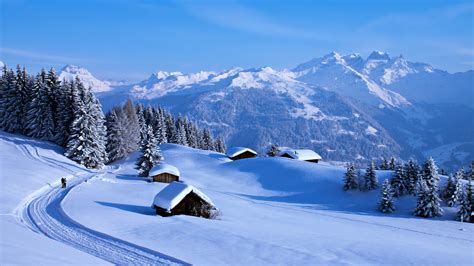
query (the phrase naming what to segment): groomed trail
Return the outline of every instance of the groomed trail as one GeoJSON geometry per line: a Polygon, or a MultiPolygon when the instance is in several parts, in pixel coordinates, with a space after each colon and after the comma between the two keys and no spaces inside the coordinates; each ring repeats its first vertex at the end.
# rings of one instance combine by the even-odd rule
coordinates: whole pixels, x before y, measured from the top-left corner
{"type": "Polygon", "coordinates": [[[109,235],[90,229],[72,220],[63,210],[61,203],[71,190],[92,178],[100,177],[108,173],[106,172],[93,174],[86,172],[80,173],[73,178],[68,178],[68,187],[63,189],[57,184],[44,187],[27,197],[16,210],[17,216],[20,222],[30,229],[36,232],[85,252],[109,262],[120,265],[190,265],[188,263],[147,248],[142,247],[113,237],[109,235]]]}

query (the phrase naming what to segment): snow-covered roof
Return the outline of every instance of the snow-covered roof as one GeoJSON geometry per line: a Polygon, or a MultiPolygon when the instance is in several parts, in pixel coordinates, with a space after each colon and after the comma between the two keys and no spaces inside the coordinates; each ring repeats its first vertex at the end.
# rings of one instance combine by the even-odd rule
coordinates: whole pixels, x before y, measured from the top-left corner
{"type": "Polygon", "coordinates": [[[308,149],[285,149],[281,151],[280,151],[277,156],[281,156],[285,154],[287,154],[292,158],[297,160],[301,160],[305,161],[310,160],[321,160],[322,158],[320,155],[312,150],[308,149]]]}
{"type": "Polygon", "coordinates": [[[243,153],[248,151],[249,152],[253,153],[253,154],[257,155],[257,152],[249,148],[243,147],[232,147],[228,149],[227,150],[226,155],[229,157],[234,157],[239,155],[243,153]]]}
{"type": "Polygon", "coordinates": [[[176,176],[180,176],[179,170],[175,167],[169,164],[164,163],[160,163],[156,165],[150,170],[149,175],[150,177],[153,176],[165,173],[171,174],[176,176]]]}
{"type": "Polygon", "coordinates": [[[157,194],[154,199],[153,206],[157,206],[168,211],[168,212],[181,202],[189,193],[193,192],[199,196],[203,200],[214,207],[214,204],[206,195],[196,188],[190,185],[185,184],[180,182],[172,182],[157,194]]]}

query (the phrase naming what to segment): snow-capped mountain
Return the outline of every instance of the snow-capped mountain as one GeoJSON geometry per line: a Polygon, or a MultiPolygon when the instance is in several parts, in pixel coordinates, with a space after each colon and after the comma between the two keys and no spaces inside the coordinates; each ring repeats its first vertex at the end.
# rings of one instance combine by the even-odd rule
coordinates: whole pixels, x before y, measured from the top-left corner
{"type": "MultiPolygon", "coordinates": [[[[357,71],[356,67],[362,63],[361,58],[355,55],[342,56],[335,51],[323,57],[314,59],[298,66],[294,69],[295,77],[299,80],[311,84],[327,88],[365,103],[381,107],[403,107],[411,104],[409,101],[399,94],[383,87],[372,80],[367,74],[357,71]]],[[[385,57],[382,55],[371,59],[372,63],[367,69],[371,67],[376,67],[380,61],[384,61],[385,57]]]]}
{"type": "Polygon", "coordinates": [[[213,129],[214,133],[225,137],[228,145],[248,146],[261,151],[270,143],[288,146],[314,148],[326,158],[337,160],[363,160],[393,155],[405,158],[413,157],[422,159],[429,150],[438,151],[440,147],[451,147],[441,158],[449,166],[465,164],[474,154],[474,125],[468,122],[474,117],[472,104],[463,104],[472,92],[465,92],[465,88],[469,88],[473,71],[451,74],[422,63],[411,63],[401,56],[391,58],[387,53],[374,52],[365,59],[357,54],[341,55],[334,52],[325,56],[311,60],[298,66],[291,71],[287,70],[280,71],[267,67],[250,69],[234,68],[220,72],[204,71],[187,74],[179,72],[156,72],[146,80],[135,84],[119,86],[110,91],[97,93],[105,110],[129,97],[143,103],[158,104],[173,112],[185,114],[213,129]],[[448,97],[440,97],[449,88],[460,91],[456,96],[464,99],[453,101],[448,97]],[[419,84],[431,84],[429,90],[419,84]],[[462,131],[450,130],[462,127],[462,131]]]}
{"type": "Polygon", "coordinates": [[[60,81],[64,79],[69,81],[74,79],[77,77],[83,82],[86,87],[90,87],[93,92],[103,92],[108,91],[112,89],[110,82],[100,80],[95,77],[86,69],[77,66],[71,65],[66,65],[61,71],[59,77],[60,81]]]}

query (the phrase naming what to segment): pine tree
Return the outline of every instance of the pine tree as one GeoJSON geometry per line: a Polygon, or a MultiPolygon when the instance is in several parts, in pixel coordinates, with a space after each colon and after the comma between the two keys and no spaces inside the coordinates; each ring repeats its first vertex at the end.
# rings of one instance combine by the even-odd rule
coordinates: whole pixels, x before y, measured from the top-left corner
{"type": "Polygon", "coordinates": [[[464,174],[464,171],[461,169],[454,174],[456,175],[449,175],[448,178],[447,184],[442,194],[442,198],[447,201],[448,205],[450,207],[454,206],[455,202],[455,195],[457,187],[457,184],[464,174]]]}
{"type": "Polygon", "coordinates": [[[393,197],[393,191],[391,187],[391,185],[388,179],[386,179],[382,185],[380,202],[379,203],[379,210],[384,213],[390,213],[394,211],[395,209],[393,197]]]}
{"type": "Polygon", "coordinates": [[[461,190],[458,210],[456,214],[456,220],[460,221],[461,222],[469,222],[472,210],[471,212],[471,203],[468,196],[466,189],[462,188],[461,190]]]}
{"type": "Polygon", "coordinates": [[[405,182],[406,177],[403,166],[401,164],[397,164],[395,167],[395,172],[391,180],[391,187],[393,191],[394,196],[397,197],[401,196],[408,192],[408,187],[406,187],[406,180],[405,182]]]}
{"type": "Polygon", "coordinates": [[[379,170],[388,170],[389,168],[389,164],[386,158],[383,158],[379,168],[381,169],[379,170]]]}
{"type": "Polygon", "coordinates": [[[125,141],[126,139],[126,144],[127,152],[132,152],[138,149],[139,147],[138,145],[140,141],[140,126],[138,117],[135,108],[131,99],[128,99],[123,108],[123,110],[127,118],[127,123],[126,125],[127,129],[126,136],[125,141]]]}
{"type": "Polygon", "coordinates": [[[395,158],[393,157],[391,157],[390,160],[388,167],[388,170],[395,170],[396,165],[395,158]]]}
{"type": "Polygon", "coordinates": [[[416,188],[418,180],[418,176],[419,168],[415,161],[413,160],[409,160],[405,165],[405,176],[406,174],[405,180],[407,189],[409,194],[414,195],[416,195],[416,188]]]}
{"type": "Polygon", "coordinates": [[[267,150],[267,154],[269,157],[273,157],[277,155],[280,151],[279,146],[276,144],[271,144],[271,145],[268,151],[267,150]]]}
{"type": "MultiPolygon", "coordinates": [[[[176,143],[182,145],[186,146],[188,145],[187,140],[185,125],[182,117],[179,114],[178,118],[175,123],[176,133],[176,143]]],[[[211,145],[212,147],[212,144],[211,145]]]]}
{"type": "MultiPolygon", "coordinates": [[[[186,126],[186,133],[188,145],[193,148],[197,148],[198,144],[197,134],[197,130],[193,123],[191,122],[189,122],[185,124],[186,126]]],[[[217,143],[217,140],[215,144],[216,148],[217,149],[223,148],[221,147],[216,147],[218,146],[222,144],[223,146],[223,143],[217,143]]],[[[187,119],[184,120],[187,121],[187,119]]]]}
{"type": "Polygon", "coordinates": [[[120,108],[114,107],[106,116],[107,138],[107,143],[106,148],[108,156],[108,162],[112,162],[118,159],[123,158],[128,154],[127,143],[127,118],[124,112],[120,108]]]}
{"type": "Polygon", "coordinates": [[[456,186],[453,194],[450,199],[449,198],[447,203],[449,207],[454,207],[455,205],[459,205],[460,201],[461,203],[461,199],[463,196],[464,191],[464,187],[462,184],[460,179],[456,181],[456,186]]]}
{"type": "Polygon", "coordinates": [[[173,117],[169,114],[166,114],[165,121],[167,131],[166,133],[168,140],[169,143],[178,143],[177,132],[175,124],[173,117]]]}
{"type": "Polygon", "coordinates": [[[202,132],[203,149],[206,150],[212,150],[213,148],[212,137],[210,131],[208,129],[204,129],[202,132]]]}
{"type": "Polygon", "coordinates": [[[136,168],[139,172],[139,176],[146,177],[148,176],[150,171],[154,165],[158,164],[161,159],[161,155],[159,151],[159,147],[155,138],[153,134],[153,130],[151,126],[147,126],[146,134],[143,142],[141,146],[141,155],[138,159],[136,164],[136,168]]]}
{"type": "Polygon", "coordinates": [[[103,114],[100,105],[91,92],[85,88],[80,80],[76,78],[75,82],[77,86],[73,87],[72,96],[72,105],[74,116],[74,120],[70,127],[70,133],[66,147],[66,151],[65,155],[69,158],[89,168],[100,168],[107,159],[106,148],[106,131],[103,114]]]}
{"type": "MultiPolygon", "coordinates": [[[[53,113],[54,130],[54,135],[55,137],[58,133],[57,122],[59,119],[60,113],[64,111],[59,109],[59,103],[61,100],[62,96],[61,83],[54,69],[52,67],[48,72],[45,81],[48,93],[49,93],[49,97],[50,107],[53,113]]],[[[55,140],[54,136],[53,138],[53,142],[55,140]]]]}
{"type": "Polygon", "coordinates": [[[364,189],[367,191],[373,190],[377,188],[378,186],[378,181],[377,176],[375,170],[375,165],[373,161],[371,161],[371,162],[366,170],[366,172],[364,178],[364,189]]]}
{"type": "Polygon", "coordinates": [[[215,145],[216,149],[217,152],[221,153],[225,153],[226,149],[224,141],[223,141],[221,137],[217,138],[215,145]]]}
{"type": "Polygon", "coordinates": [[[20,110],[19,118],[20,128],[20,133],[26,134],[26,117],[27,107],[29,102],[28,93],[32,86],[31,79],[28,75],[24,66],[21,70],[21,68],[18,65],[16,76],[17,94],[17,98],[20,102],[18,106],[20,110]]]}
{"type": "Polygon", "coordinates": [[[44,70],[40,70],[42,71],[37,75],[33,88],[33,98],[28,107],[26,124],[27,128],[27,132],[28,136],[44,140],[49,140],[53,141],[55,132],[54,118],[54,114],[52,109],[52,105],[50,93],[49,89],[46,84],[46,74],[44,70]]]}
{"type": "Polygon", "coordinates": [[[358,178],[354,164],[350,163],[348,163],[346,169],[346,174],[345,172],[344,177],[343,184],[344,182],[343,188],[345,191],[353,189],[357,189],[359,187],[358,182],[358,178]]]}
{"type": "Polygon", "coordinates": [[[438,186],[440,178],[438,173],[438,169],[433,158],[430,157],[429,159],[424,162],[421,172],[421,178],[425,181],[428,188],[438,190],[438,186]]]}
{"type": "Polygon", "coordinates": [[[54,141],[59,145],[65,147],[67,144],[70,132],[69,131],[71,125],[74,119],[74,115],[72,107],[72,90],[76,85],[74,81],[69,82],[65,80],[61,84],[61,89],[57,92],[59,95],[57,98],[58,102],[57,105],[58,113],[56,117],[56,133],[54,137],[54,141]]]}
{"type": "Polygon", "coordinates": [[[23,103],[21,97],[21,95],[18,90],[17,82],[15,74],[11,69],[4,68],[3,74],[1,78],[0,89],[0,128],[8,132],[17,133],[22,133],[22,119],[23,103]]]}
{"type": "Polygon", "coordinates": [[[414,212],[416,216],[425,217],[429,217],[440,216],[444,213],[440,205],[441,201],[438,195],[437,190],[433,187],[428,185],[426,180],[422,178],[418,179],[418,183],[417,194],[418,192],[417,201],[417,205],[414,212]]]}

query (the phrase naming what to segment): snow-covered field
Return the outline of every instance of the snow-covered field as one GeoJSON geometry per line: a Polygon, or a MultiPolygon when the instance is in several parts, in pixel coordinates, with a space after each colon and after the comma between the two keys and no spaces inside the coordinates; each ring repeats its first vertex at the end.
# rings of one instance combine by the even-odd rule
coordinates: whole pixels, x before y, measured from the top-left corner
{"type": "MultiPolygon", "coordinates": [[[[153,255],[162,263],[187,263],[200,265],[219,264],[379,264],[405,264],[472,265],[474,261],[474,225],[453,221],[453,208],[445,208],[445,216],[433,220],[413,217],[414,198],[408,197],[398,199],[396,212],[388,215],[376,211],[379,192],[342,192],[342,176],[345,169],[328,165],[307,163],[281,158],[256,158],[231,162],[222,154],[167,144],[161,147],[166,162],[178,167],[183,181],[196,187],[210,197],[223,214],[217,221],[188,216],[160,217],[155,215],[151,206],[154,196],[166,185],[161,183],[149,183],[137,177],[134,168],[137,153],[98,172],[89,171],[63,157],[56,146],[0,132],[1,193],[0,198],[1,217],[0,263],[56,264],[73,263],[90,264],[114,262],[110,257],[115,245],[124,250],[123,254],[140,253],[136,259],[141,262],[153,255]],[[37,226],[49,232],[50,223],[57,222],[57,242],[35,233],[27,226],[32,224],[24,219],[44,219],[45,224],[37,226]],[[94,258],[81,241],[82,236],[97,240],[99,253],[94,258]],[[74,176],[69,183],[70,190],[57,189],[59,177],[74,176]],[[32,205],[33,199],[45,203],[32,205]],[[33,211],[31,217],[24,212],[29,209],[33,211]]],[[[378,172],[380,181],[390,176],[391,172],[378,172]]]]}

